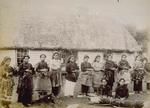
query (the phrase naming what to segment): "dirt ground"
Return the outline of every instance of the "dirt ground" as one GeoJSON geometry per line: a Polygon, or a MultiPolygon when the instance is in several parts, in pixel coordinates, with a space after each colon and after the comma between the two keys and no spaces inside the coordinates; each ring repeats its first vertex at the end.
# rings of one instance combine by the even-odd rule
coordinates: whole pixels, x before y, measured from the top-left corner
{"type": "MultiPolygon", "coordinates": [[[[28,108],[105,108],[103,107],[108,108],[113,108],[109,106],[93,105],[91,105],[88,103],[89,101],[87,97],[81,98],[76,98],[66,97],[62,97],[64,98],[57,99],[55,104],[51,103],[42,103],[34,104],[30,107],[28,108]]],[[[150,97],[150,94],[142,93],[144,94],[131,94],[128,99],[129,100],[139,101],[139,100],[143,101],[145,100],[146,102],[147,97],[150,97]]],[[[13,103],[12,103],[10,108],[26,108],[23,105],[15,102],[13,103]]]]}
{"type": "MultiPolygon", "coordinates": [[[[34,104],[30,107],[28,108],[102,108],[105,106],[93,105],[88,104],[89,101],[87,97],[81,98],[77,97],[79,98],[65,97],[61,97],[63,98],[57,99],[55,104],[51,103],[44,103],[34,104]]],[[[129,97],[128,100],[133,100],[137,101],[140,100],[142,101],[147,99],[147,97],[150,97],[150,94],[145,93],[141,94],[136,94],[136,95],[132,93],[129,97]]],[[[10,106],[10,108],[26,108],[21,104],[16,102],[17,100],[16,87],[15,85],[14,89],[13,98],[13,102],[10,106]]],[[[17,85],[17,78],[15,78],[16,85],[17,85]]],[[[104,107],[107,108],[112,108],[110,107],[104,107]]]]}

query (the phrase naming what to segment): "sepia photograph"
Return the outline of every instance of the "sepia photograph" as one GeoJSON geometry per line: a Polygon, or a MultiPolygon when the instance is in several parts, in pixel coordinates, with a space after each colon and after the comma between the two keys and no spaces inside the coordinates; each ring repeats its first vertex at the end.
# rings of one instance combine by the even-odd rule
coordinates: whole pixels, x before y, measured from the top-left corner
{"type": "Polygon", "coordinates": [[[150,104],[150,33],[150,0],[0,0],[0,108],[149,108],[150,104]]]}

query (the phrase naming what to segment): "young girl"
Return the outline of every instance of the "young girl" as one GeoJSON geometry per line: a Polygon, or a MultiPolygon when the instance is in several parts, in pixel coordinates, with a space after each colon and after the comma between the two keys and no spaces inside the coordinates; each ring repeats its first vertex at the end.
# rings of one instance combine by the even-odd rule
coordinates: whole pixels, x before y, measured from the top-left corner
{"type": "Polygon", "coordinates": [[[120,79],[117,87],[115,91],[115,98],[121,99],[125,99],[128,98],[129,94],[129,92],[126,84],[125,83],[125,79],[121,78],[123,79],[120,79]]]}
{"type": "Polygon", "coordinates": [[[145,72],[144,71],[144,65],[142,61],[142,57],[139,55],[138,55],[135,60],[135,62],[133,68],[132,79],[134,83],[134,89],[135,93],[140,93],[142,90],[142,80],[143,82],[145,72]]]}
{"type": "Polygon", "coordinates": [[[32,65],[32,64],[29,63],[29,61],[30,57],[28,56],[24,56],[23,58],[23,62],[19,67],[19,78],[17,91],[18,95],[18,102],[21,102],[23,105],[28,107],[32,102],[33,86],[33,77],[34,69],[32,65]]]}
{"type": "Polygon", "coordinates": [[[118,65],[118,74],[117,75],[118,81],[122,78],[124,78],[126,82],[126,84],[129,84],[131,81],[131,75],[129,71],[129,70],[131,67],[127,60],[127,56],[123,54],[121,57],[121,60],[118,65]]]}
{"type": "Polygon", "coordinates": [[[0,101],[1,103],[0,107],[1,105],[5,108],[9,108],[9,104],[11,103],[12,91],[13,91],[14,81],[12,76],[13,74],[11,67],[9,66],[11,61],[11,58],[9,57],[5,57],[2,62],[0,68],[0,101]]]}
{"type": "Polygon", "coordinates": [[[108,85],[107,84],[107,80],[103,78],[102,80],[101,78],[101,84],[98,89],[98,95],[102,96],[103,98],[103,96],[106,97],[111,97],[112,95],[111,87],[108,85]]]}
{"type": "Polygon", "coordinates": [[[104,65],[101,61],[100,63],[101,56],[99,55],[97,55],[92,65],[92,66],[94,70],[93,80],[93,84],[94,92],[97,93],[98,91],[98,89],[101,83],[101,79],[103,78],[104,74],[103,70],[104,72],[104,65]]]}
{"type": "Polygon", "coordinates": [[[82,70],[81,77],[81,90],[82,94],[88,96],[89,87],[92,86],[92,73],[93,69],[90,63],[88,62],[89,56],[85,55],[84,58],[84,60],[81,64],[81,72],[82,70]]]}
{"type": "Polygon", "coordinates": [[[74,90],[76,82],[78,78],[79,67],[77,65],[75,61],[75,57],[72,55],[71,55],[68,60],[67,64],[66,65],[66,72],[67,72],[65,85],[64,90],[64,95],[67,96],[74,96],[74,90]]]}
{"type": "Polygon", "coordinates": [[[50,78],[49,67],[46,61],[45,62],[46,56],[45,54],[41,54],[40,57],[41,61],[38,63],[37,64],[35,68],[37,79],[36,77],[36,82],[35,89],[39,94],[39,99],[42,95],[43,96],[51,94],[51,85],[50,78]]]}
{"type": "Polygon", "coordinates": [[[59,97],[57,96],[59,95],[62,83],[62,79],[61,68],[61,62],[60,58],[61,60],[59,52],[54,52],[53,57],[52,55],[51,69],[52,72],[51,73],[50,79],[52,84],[52,92],[55,97],[59,97]]]}

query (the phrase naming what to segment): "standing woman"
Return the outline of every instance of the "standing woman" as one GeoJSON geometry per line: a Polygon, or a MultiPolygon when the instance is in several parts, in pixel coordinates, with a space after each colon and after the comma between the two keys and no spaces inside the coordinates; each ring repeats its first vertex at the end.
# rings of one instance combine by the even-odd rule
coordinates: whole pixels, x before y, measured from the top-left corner
{"type": "Polygon", "coordinates": [[[5,108],[9,108],[9,105],[11,102],[12,93],[14,84],[13,76],[13,72],[11,67],[10,66],[11,58],[9,57],[5,57],[2,62],[0,66],[0,100],[1,104],[0,107],[1,105],[5,108]]]}
{"type": "Polygon", "coordinates": [[[143,61],[144,65],[144,69],[146,73],[145,72],[146,76],[145,74],[145,80],[147,84],[146,83],[147,87],[147,90],[150,90],[150,63],[147,58],[144,58],[143,61]]]}
{"type": "Polygon", "coordinates": [[[95,58],[94,62],[93,62],[92,66],[94,70],[93,81],[93,85],[94,91],[97,95],[98,92],[98,89],[101,84],[101,79],[103,78],[104,74],[104,64],[99,60],[101,60],[101,56],[99,55],[98,54],[95,58]]]}
{"type": "Polygon", "coordinates": [[[45,54],[41,54],[40,57],[41,61],[38,63],[37,64],[35,68],[37,79],[36,77],[36,82],[35,89],[39,94],[39,98],[41,98],[41,96],[50,95],[51,93],[51,83],[50,78],[49,67],[46,61],[45,62],[46,56],[45,54]]]}
{"type": "Polygon", "coordinates": [[[107,80],[107,84],[111,87],[111,91],[113,88],[113,86],[115,79],[114,77],[116,68],[117,68],[117,66],[113,60],[112,59],[112,55],[110,55],[112,54],[108,55],[108,58],[105,63],[105,73],[104,74],[106,75],[104,75],[107,80]]]}
{"type": "Polygon", "coordinates": [[[61,60],[59,52],[54,52],[53,57],[52,55],[51,69],[52,72],[51,73],[50,79],[52,84],[52,92],[55,97],[59,97],[57,96],[59,95],[62,84],[62,80],[61,65],[61,60]]]}
{"type": "Polygon", "coordinates": [[[33,85],[33,80],[32,76],[34,72],[34,70],[32,66],[33,65],[29,63],[29,61],[30,57],[28,56],[24,56],[23,58],[23,62],[19,67],[19,71],[18,69],[19,73],[19,78],[17,91],[18,95],[18,102],[21,102],[23,105],[28,107],[32,102],[33,85]]]}
{"type": "Polygon", "coordinates": [[[121,57],[121,59],[118,65],[118,71],[117,78],[118,78],[117,82],[121,79],[123,78],[125,81],[125,82],[127,85],[131,83],[131,74],[129,70],[131,67],[128,61],[127,62],[127,57],[124,53],[121,57]]]}
{"type": "Polygon", "coordinates": [[[142,84],[144,77],[145,74],[143,60],[142,62],[142,58],[139,54],[135,59],[135,62],[133,68],[132,78],[134,85],[133,90],[134,88],[135,93],[140,93],[142,90],[142,84]]]}
{"type": "Polygon", "coordinates": [[[75,61],[75,57],[72,55],[71,55],[68,60],[66,66],[66,72],[67,72],[65,85],[64,90],[64,95],[67,96],[74,96],[74,91],[76,82],[78,78],[79,67],[78,67],[76,62],[75,61]]]}
{"type": "Polygon", "coordinates": [[[80,77],[81,81],[81,89],[82,95],[88,96],[88,93],[89,89],[92,85],[92,75],[93,69],[91,65],[92,64],[88,62],[89,58],[89,57],[90,56],[86,55],[85,54],[83,62],[81,64],[81,70],[82,72],[80,77]]]}

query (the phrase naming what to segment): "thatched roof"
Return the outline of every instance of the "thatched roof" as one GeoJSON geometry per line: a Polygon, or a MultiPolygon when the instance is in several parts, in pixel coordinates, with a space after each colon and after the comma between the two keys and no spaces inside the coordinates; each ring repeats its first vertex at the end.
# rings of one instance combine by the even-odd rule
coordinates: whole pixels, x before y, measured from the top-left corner
{"type": "Polygon", "coordinates": [[[137,51],[141,50],[134,38],[133,38],[123,25],[110,18],[102,17],[95,15],[77,16],[69,15],[71,16],[63,17],[52,17],[48,19],[38,19],[30,18],[23,21],[22,20],[21,26],[19,30],[19,38],[23,38],[21,39],[17,39],[20,41],[14,41],[15,45],[13,45],[19,47],[36,48],[51,48],[49,49],[56,48],[70,49],[91,50],[109,50],[130,51],[137,51]]]}

